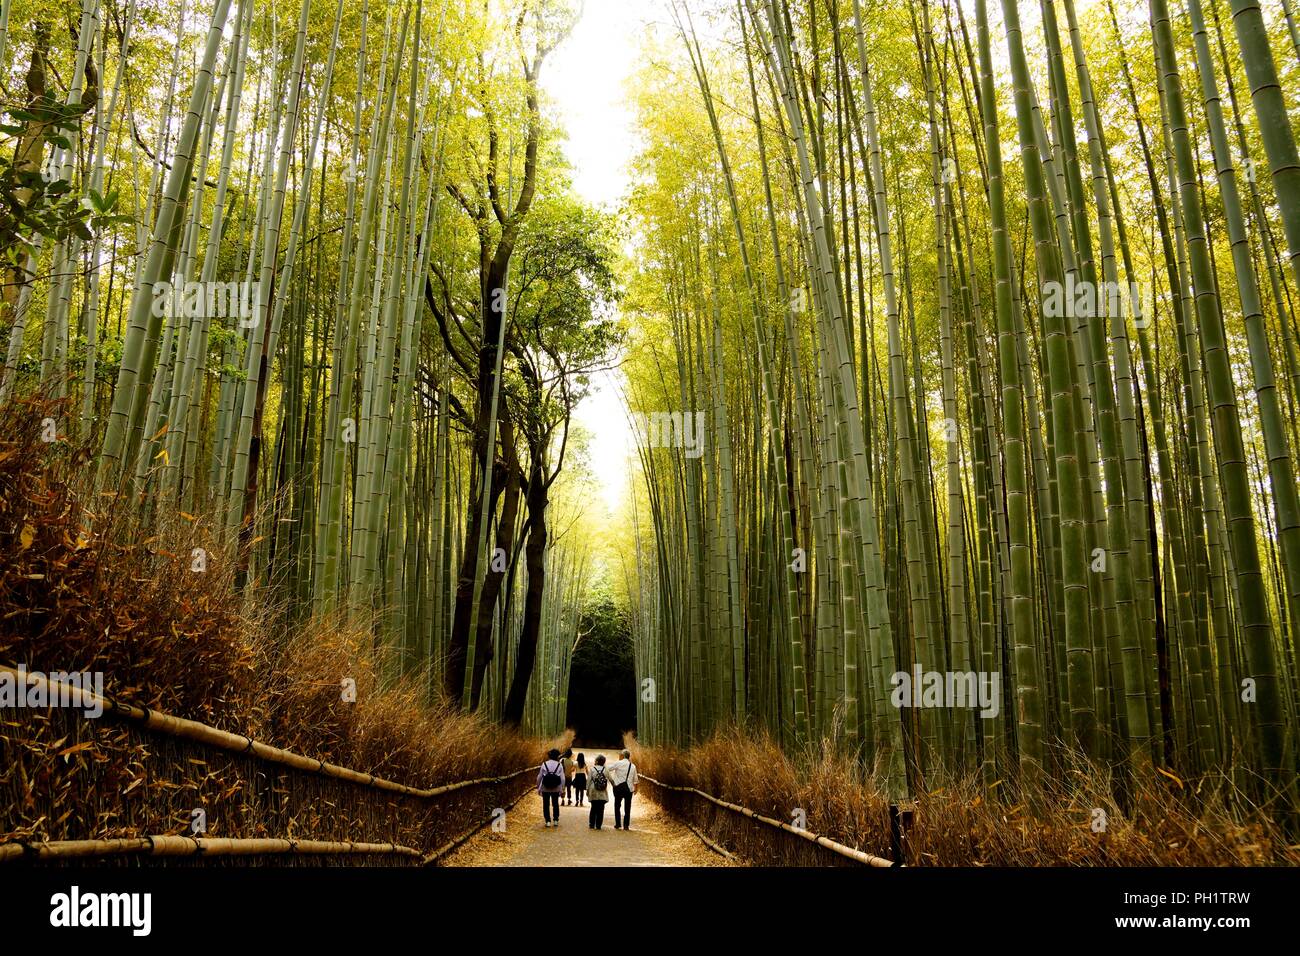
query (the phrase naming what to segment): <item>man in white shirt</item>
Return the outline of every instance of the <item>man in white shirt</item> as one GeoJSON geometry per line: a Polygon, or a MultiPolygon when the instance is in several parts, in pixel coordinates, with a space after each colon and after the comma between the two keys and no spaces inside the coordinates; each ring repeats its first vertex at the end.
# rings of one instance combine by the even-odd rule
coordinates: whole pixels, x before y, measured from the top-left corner
{"type": "Polygon", "coordinates": [[[630,752],[625,749],[620,752],[620,759],[611,764],[607,771],[609,779],[613,787],[615,822],[615,829],[630,830],[631,799],[636,790],[637,780],[637,770],[630,758],[630,752]]]}

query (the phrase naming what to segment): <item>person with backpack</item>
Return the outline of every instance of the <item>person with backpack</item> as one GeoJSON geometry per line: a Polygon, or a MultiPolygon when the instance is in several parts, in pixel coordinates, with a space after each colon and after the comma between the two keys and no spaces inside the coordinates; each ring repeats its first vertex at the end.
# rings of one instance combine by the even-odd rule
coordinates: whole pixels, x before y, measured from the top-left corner
{"type": "Polygon", "coordinates": [[[572,749],[568,748],[564,752],[562,759],[562,763],[565,777],[565,796],[564,803],[571,806],[574,784],[574,776],[573,772],[574,768],[573,753],[572,749]]]}
{"type": "Polygon", "coordinates": [[[605,762],[605,755],[597,755],[587,783],[587,796],[590,802],[589,821],[589,829],[602,830],[604,810],[608,797],[608,777],[604,766],[605,762]]]}
{"type": "Polygon", "coordinates": [[[586,763],[584,753],[577,753],[573,782],[573,788],[577,806],[584,805],[587,782],[586,763]]]}
{"type": "Polygon", "coordinates": [[[637,774],[635,765],[631,761],[630,752],[625,749],[620,752],[620,759],[611,765],[608,772],[609,779],[613,787],[615,824],[615,829],[630,830],[631,801],[637,785],[637,774]],[[620,808],[624,811],[620,819],[620,808]]]}
{"type": "Polygon", "coordinates": [[[559,813],[560,797],[565,787],[565,774],[560,752],[556,749],[552,749],[539,768],[537,779],[537,790],[542,799],[545,827],[559,826],[559,813]],[[554,818],[554,825],[552,821],[552,814],[554,818]]]}

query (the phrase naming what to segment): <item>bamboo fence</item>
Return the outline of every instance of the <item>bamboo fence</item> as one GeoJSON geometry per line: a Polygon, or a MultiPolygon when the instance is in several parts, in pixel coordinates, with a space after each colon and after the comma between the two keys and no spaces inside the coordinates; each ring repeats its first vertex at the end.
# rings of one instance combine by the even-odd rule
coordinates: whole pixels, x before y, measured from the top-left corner
{"type": "MultiPolygon", "coordinates": [[[[691,794],[729,811],[788,834],[795,836],[837,856],[859,864],[880,868],[892,868],[902,865],[888,859],[873,855],[775,819],[760,814],[749,808],[720,799],[696,788],[666,784],[644,774],[637,777],[665,790],[691,794]]],[[[703,841],[712,848],[717,849],[709,839],[703,841]]]]}
{"type": "MultiPolygon", "coordinates": [[[[487,824],[479,822],[455,838],[428,854],[423,859],[424,865],[435,865],[446,856],[458,848],[483,829],[487,824]]],[[[503,809],[508,812],[521,800],[533,792],[531,788],[517,796],[503,809]]]]}
{"type": "MultiPolygon", "coordinates": [[[[49,680],[42,674],[26,673],[26,679],[31,683],[46,686],[47,694],[55,687],[65,687],[72,707],[102,707],[104,714],[135,721],[150,730],[189,740],[234,753],[250,755],[258,759],[333,778],[415,797],[427,799],[470,786],[503,782],[534,768],[529,767],[501,776],[480,778],[452,783],[429,789],[415,788],[255,741],[249,736],[227,732],[196,721],[181,718],[98,695],[69,684],[49,680]]],[[[0,673],[19,674],[15,668],[0,665],[0,673]]]]}
{"type": "Polygon", "coordinates": [[[266,838],[208,838],[173,835],[153,835],[136,838],[50,841],[32,844],[17,842],[0,845],[0,864],[35,859],[43,861],[94,858],[129,854],[160,857],[191,856],[253,856],[291,854],[314,855],[395,855],[423,861],[425,855],[411,847],[387,843],[365,843],[346,841],[299,840],[266,838]]]}
{"type": "MultiPolygon", "coordinates": [[[[369,863],[431,864],[487,824],[490,810],[503,798],[517,803],[516,779],[533,768],[421,789],[316,759],[200,723],[106,697],[35,673],[26,674],[29,684],[42,684],[51,700],[58,693],[71,706],[18,712],[65,723],[68,739],[81,739],[89,722],[77,709],[102,707],[103,718],[115,718],[128,726],[128,737],[153,736],[148,742],[133,740],[150,765],[135,776],[151,785],[112,795],[108,776],[96,778],[90,794],[113,796],[109,815],[101,814],[92,826],[148,833],[162,819],[173,818],[196,805],[223,825],[232,820],[244,833],[239,836],[135,835],[90,839],[14,838],[0,844],[0,864],[18,862],[57,863],[86,858],[187,858],[192,862],[211,858],[302,857],[321,862],[328,856],[369,863]],[[385,838],[351,839],[353,831],[383,830],[385,838]],[[137,799],[120,799],[133,790],[137,799]],[[203,771],[196,782],[195,767],[203,771]],[[311,834],[300,838],[293,830],[311,834]]],[[[49,801],[49,818],[59,817],[55,787],[43,787],[37,798],[49,801]]],[[[89,820],[94,814],[93,798],[76,807],[89,820]]],[[[0,673],[16,674],[16,669],[0,665],[0,673]]],[[[9,823],[0,823],[0,830],[16,831],[9,823]]],[[[96,734],[107,747],[110,735],[96,734]]],[[[9,784],[24,776],[8,774],[9,784]]]]}

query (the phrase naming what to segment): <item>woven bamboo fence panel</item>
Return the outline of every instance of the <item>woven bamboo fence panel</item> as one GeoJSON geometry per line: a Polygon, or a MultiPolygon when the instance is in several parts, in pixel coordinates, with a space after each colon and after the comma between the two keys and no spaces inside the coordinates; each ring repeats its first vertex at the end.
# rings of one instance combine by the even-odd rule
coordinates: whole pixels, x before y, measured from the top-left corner
{"type": "Polygon", "coordinates": [[[884,868],[896,865],[889,860],[845,845],[708,794],[695,788],[666,784],[642,773],[639,778],[655,787],[655,800],[670,813],[701,831],[708,839],[727,851],[757,865],[803,866],[866,866],[884,868]]]}
{"type": "Polygon", "coordinates": [[[493,810],[511,805],[532,782],[525,772],[512,769],[502,776],[418,790],[272,748],[202,725],[117,704],[94,720],[75,708],[20,708],[0,710],[0,864],[22,861],[34,865],[58,865],[70,860],[117,865],[221,866],[420,865],[433,853],[492,820],[493,810]],[[192,838],[179,841],[154,840],[151,847],[139,842],[150,837],[192,838]],[[87,841],[129,841],[99,847],[87,841]],[[257,844],[219,841],[273,841],[257,844]],[[72,841],[86,845],[57,847],[72,841]]]}

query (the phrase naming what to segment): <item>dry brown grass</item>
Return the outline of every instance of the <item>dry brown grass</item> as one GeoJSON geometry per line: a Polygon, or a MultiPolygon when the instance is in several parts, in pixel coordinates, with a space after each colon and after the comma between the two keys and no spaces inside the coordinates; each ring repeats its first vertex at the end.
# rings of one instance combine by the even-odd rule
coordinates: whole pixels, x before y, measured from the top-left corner
{"type": "Polygon", "coordinates": [[[65,441],[41,442],[41,421],[66,421],[65,404],[26,399],[0,408],[0,623],[0,663],[25,664],[31,669],[104,671],[113,693],[134,702],[235,730],[249,702],[257,700],[255,637],[258,622],[244,613],[231,585],[229,565],[204,522],[176,518],[159,531],[143,534],[130,521],[125,503],[106,493],[88,504],[84,489],[93,466],[85,450],[65,441]],[[202,547],[210,553],[205,574],[190,571],[193,549],[202,547]]]}
{"type": "MultiPolygon", "coordinates": [[[[233,583],[232,563],[203,516],[165,516],[142,535],[123,501],[107,494],[90,507],[85,490],[92,463],[86,452],[65,441],[41,442],[42,419],[64,420],[66,408],[60,403],[29,399],[0,408],[0,661],[37,671],[102,671],[106,695],[215,726],[334,763],[421,788],[519,770],[538,761],[547,744],[510,733],[478,717],[424,702],[419,675],[390,679],[365,623],[312,622],[285,638],[278,635],[283,617],[264,607],[249,608],[233,583]],[[190,569],[194,548],[207,552],[205,572],[190,569]],[[343,701],[343,678],[355,680],[356,702],[343,701]]],[[[65,714],[20,710],[1,714],[0,838],[73,839],[183,830],[189,818],[176,819],[176,806],[210,806],[250,787],[246,768],[222,764],[229,774],[156,766],[161,752],[173,762],[200,764],[204,761],[109,722],[87,721],[65,714]],[[178,803],[168,793],[179,789],[206,796],[178,803]]],[[[276,834],[269,817],[252,820],[226,836],[276,834]]],[[[239,813],[258,815],[258,801],[245,793],[239,813]]],[[[315,789],[299,781],[300,794],[315,789]]]]}
{"type": "MultiPolygon", "coordinates": [[[[905,849],[907,865],[972,866],[1200,866],[1300,864],[1300,847],[1288,844],[1278,823],[1237,796],[1230,801],[1216,781],[1180,785],[1160,778],[1141,786],[1129,811],[1116,805],[1109,782],[1100,775],[1080,776],[1067,788],[1044,794],[1035,812],[990,793],[977,778],[959,781],[918,797],[905,849]],[[1106,813],[1105,832],[1092,832],[1094,807],[1106,813]]],[[[809,830],[869,853],[892,858],[889,804],[880,773],[862,770],[828,746],[791,758],[771,739],[734,729],[720,731],[701,745],[684,750],[667,747],[635,748],[636,762],[647,774],[669,784],[692,787],[788,823],[796,807],[805,810],[809,830]]],[[[775,866],[823,859],[804,841],[716,807],[694,796],[668,797],[670,808],[753,862],[775,866]]]]}

